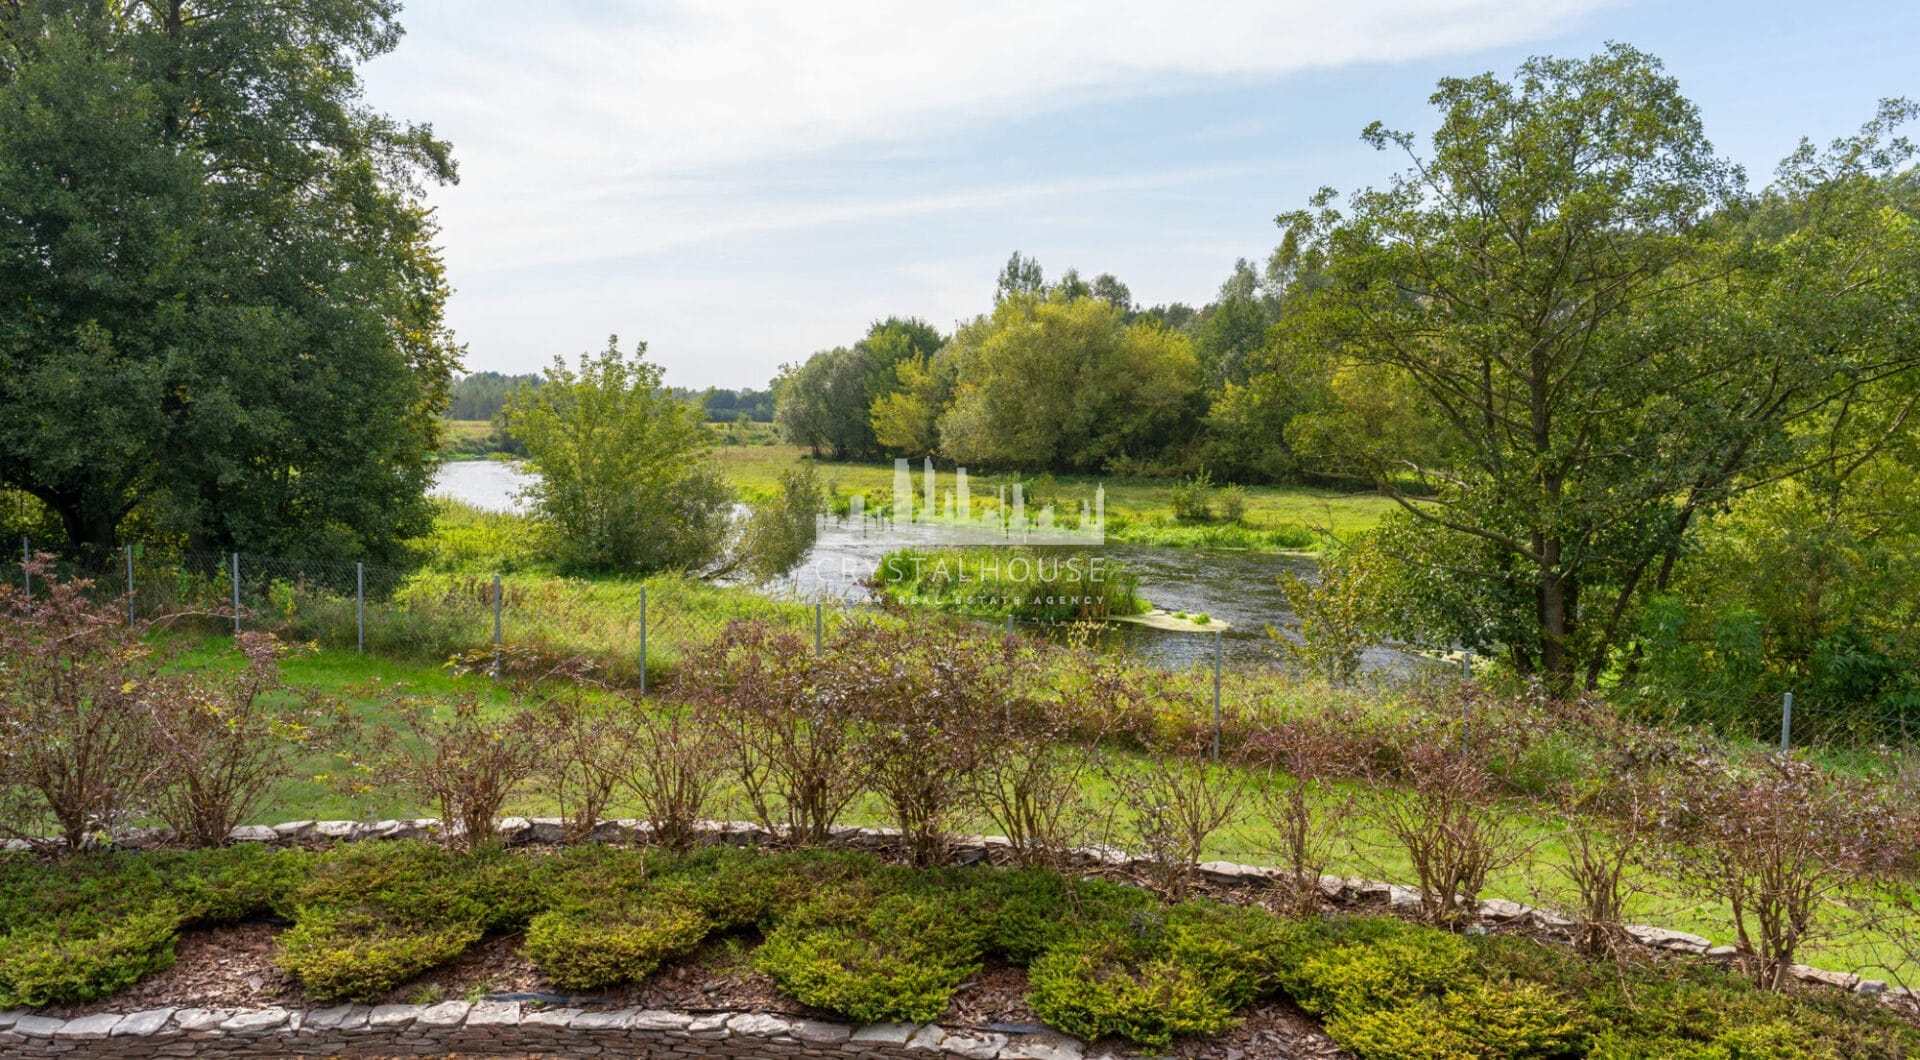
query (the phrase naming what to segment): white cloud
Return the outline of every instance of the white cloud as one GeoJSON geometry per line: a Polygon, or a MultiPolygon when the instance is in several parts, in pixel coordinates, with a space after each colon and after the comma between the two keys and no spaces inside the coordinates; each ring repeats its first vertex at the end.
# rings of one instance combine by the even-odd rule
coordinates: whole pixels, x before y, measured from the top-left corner
{"type": "MultiPolygon", "coordinates": [[[[853,0],[808,3],[746,0],[531,4],[498,0],[414,0],[402,16],[410,31],[396,53],[367,70],[371,103],[399,117],[430,121],[456,145],[463,185],[435,193],[454,278],[517,269],[543,269],[662,254],[696,242],[1003,206],[1127,187],[1155,187],[1208,179],[1209,171],[1170,161],[1101,178],[922,179],[906,190],[846,184],[801,190],[783,185],[784,167],[828,157],[911,156],[1000,121],[1084,105],[1362,63],[1386,63],[1493,48],[1556,34],[1610,0],[1258,0],[912,3],[853,0]]],[[[467,335],[479,347],[514,326],[489,310],[489,335],[467,335]]]]}

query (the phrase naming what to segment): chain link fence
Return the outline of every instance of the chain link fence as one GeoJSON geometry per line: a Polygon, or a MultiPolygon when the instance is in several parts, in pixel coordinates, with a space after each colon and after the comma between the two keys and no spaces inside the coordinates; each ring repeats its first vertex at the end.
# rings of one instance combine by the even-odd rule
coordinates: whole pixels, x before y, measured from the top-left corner
{"type": "MultiPolygon", "coordinates": [[[[682,660],[718,639],[733,621],[761,621],[823,647],[850,621],[941,622],[977,635],[983,650],[1028,636],[1073,646],[1091,642],[1072,630],[883,608],[842,595],[803,596],[794,584],[772,593],[672,577],[618,580],[443,573],[356,562],[296,560],[243,553],[165,553],[131,545],[114,554],[68,554],[54,557],[56,575],[91,579],[95,595],[120,601],[131,618],[162,618],[215,631],[265,630],[292,641],[436,663],[452,660],[527,665],[576,658],[592,661],[609,680],[641,688],[658,687],[682,660]]],[[[1735,742],[1784,747],[1911,748],[1920,742],[1920,708],[1842,702],[1787,692],[1775,697],[1641,681],[1610,689],[1606,698],[1637,720],[1662,726],[1698,728],[1735,742]]],[[[1213,633],[1207,650],[1191,654],[1180,681],[1160,686],[1166,709],[1219,717],[1276,712],[1272,700],[1299,695],[1300,674],[1277,657],[1262,663],[1223,663],[1220,633],[1213,633]]],[[[1437,664],[1427,672],[1373,677],[1396,686],[1454,678],[1454,667],[1437,664]]],[[[1091,668],[1139,666],[1122,648],[1086,652],[1091,668]]],[[[23,562],[36,555],[32,542],[23,540],[18,555],[23,562]]],[[[16,574],[33,590],[24,563],[14,563],[16,574]]]]}

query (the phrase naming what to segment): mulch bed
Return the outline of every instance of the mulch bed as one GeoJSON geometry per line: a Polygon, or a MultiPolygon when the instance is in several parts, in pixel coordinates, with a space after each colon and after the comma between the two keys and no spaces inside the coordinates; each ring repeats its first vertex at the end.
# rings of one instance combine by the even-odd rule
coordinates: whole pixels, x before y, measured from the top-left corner
{"type": "MultiPolygon", "coordinates": [[[[521,935],[490,936],[456,959],[381,997],[373,1003],[427,1003],[492,995],[537,995],[553,998],[552,1004],[586,1008],[640,1007],[698,1012],[747,1011],[827,1019],[836,1017],[798,1004],[750,966],[750,952],[757,939],[741,936],[711,940],[692,956],[663,966],[644,982],[587,997],[555,988],[521,953],[521,935]]],[[[315,1007],[294,981],[273,965],[274,939],[283,927],[261,921],[181,932],[173,965],[112,996],[88,1004],[50,1007],[41,1014],[62,1018],[163,1007],[254,1008],[278,1005],[290,1008],[315,1007]]],[[[1307,1017],[1285,1002],[1256,1004],[1244,1012],[1242,1025],[1222,1035],[1176,1043],[1170,1055],[1183,1060],[1305,1060],[1346,1055],[1307,1017]]],[[[991,960],[957,989],[939,1023],[950,1029],[1031,1032],[1043,1027],[1024,999],[1029,985],[1023,968],[991,960]]],[[[1118,1041],[1092,1043],[1087,1056],[1148,1057],[1118,1041]]]]}

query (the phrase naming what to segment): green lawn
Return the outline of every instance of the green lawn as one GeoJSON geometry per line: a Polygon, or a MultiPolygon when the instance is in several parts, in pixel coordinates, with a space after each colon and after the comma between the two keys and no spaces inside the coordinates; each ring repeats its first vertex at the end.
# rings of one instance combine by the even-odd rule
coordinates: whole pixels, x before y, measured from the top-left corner
{"type": "MultiPolygon", "coordinates": [[[[437,693],[475,691],[504,705],[508,696],[485,676],[455,676],[444,666],[396,661],[342,650],[321,650],[293,656],[283,667],[287,684],[343,699],[372,723],[381,720],[367,701],[354,695],[354,689],[376,678],[408,684],[419,692],[437,693]]],[[[301,763],[294,777],[280,786],[261,817],[264,824],[299,819],[369,819],[432,815],[432,809],[393,798],[351,798],[318,778],[339,765],[327,755],[315,754],[301,763]]],[[[1560,825],[1529,804],[1517,802],[1511,808],[1531,849],[1528,858],[1492,879],[1486,894],[1530,904],[1563,907],[1571,902],[1555,866],[1561,862],[1560,825]]],[[[1673,882],[1648,874],[1641,881],[1648,893],[1635,913],[1641,921],[1706,936],[1716,943],[1732,943],[1722,908],[1715,902],[1688,901],[1673,882]]],[[[1407,861],[1383,833],[1351,819],[1331,869],[1337,873],[1409,883],[1414,877],[1407,861]]],[[[1893,953],[1888,934],[1871,930],[1849,938],[1810,945],[1802,958],[1809,963],[1842,970],[1868,970],[1893,964],[1910,976],[1920,971],[1893,953]]],[[[1273,863],[1278,846],[1276,829],[1255,811],[1242,823],[1215,836],[1208,846],[1209,858],[1257,864],[1273,863]]],[[[553,800],[536,791],[525,791],[508,807],[511,814],[542,816],[557,813],[553,800]]],[[[845,824],[890,825],[879,799],[869,796],[851,808],[845,824]]],[[[1091,805],[1111,808],[1116,800],[1110,785],[1096,776],[1086,780],[1091,805]]],[[[181,661],[187,665],[203,664],[226,648],[227,639],[215,637],[181,661]]],[[[723,817],[744,818],[752,816],[744,798],[728,797],[718,811],[723,817]]],[[[989,820],[955,821],[956,831],[992,831],[989,820]]],[[[633,815],[632,805],[615,805],[613,815],[633,815]]]]}

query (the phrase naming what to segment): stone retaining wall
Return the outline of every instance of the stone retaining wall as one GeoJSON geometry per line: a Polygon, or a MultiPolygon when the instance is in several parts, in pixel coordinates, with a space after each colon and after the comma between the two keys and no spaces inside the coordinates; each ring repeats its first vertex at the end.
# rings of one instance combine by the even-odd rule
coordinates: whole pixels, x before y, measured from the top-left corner
{"type": "Polygon", "coordinates": [[[105,1013],[64,1020],[0,1011],[0,1056],[30,1060],[59,1057],[74,1060],[143,1060],[150,1057],[390,1056],[459,1054],[489,1056],[538,1054],[557,1057],[631,1056],[688,1060],[1083,1060],[1086,1051],[1079,1041],[1053,1034],[1014,1035],[909,1024],[849,1025],[752,1013],[695,1014],[655,1010],[528,1009],[518,1002],[453,1001],[432,1005],[337,1006],[320,1010],[163,1008],[128,1014],[105,1013]]]}

